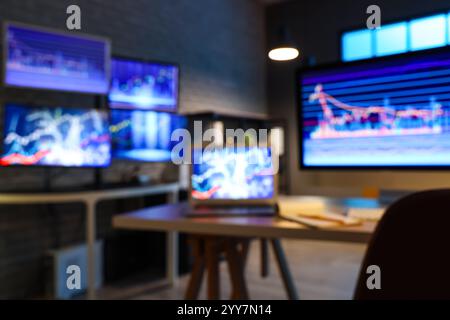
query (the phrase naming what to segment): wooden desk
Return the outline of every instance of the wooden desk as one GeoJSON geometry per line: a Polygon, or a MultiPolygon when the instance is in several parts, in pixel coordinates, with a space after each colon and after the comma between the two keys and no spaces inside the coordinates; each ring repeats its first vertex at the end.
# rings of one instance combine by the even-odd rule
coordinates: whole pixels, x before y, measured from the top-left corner
{"type": "MultiPolygon", "coordinates": [[[[365,222],[359,226],[345,227],[330,229],[314,229],[306,227],[294,222],[290,222],[279,218],[259,217],[227,217],[189,218],[185,217],[185,213],[188,208],[188,203],[158,206],[122,215],[118,215],[113,218],[113,226],[117,228],[139,230],[176,231],[196,235],[212,236],[215,243],[218,237],[239,239],[246,238],[267,238],[271,240],[280,268],[286,288],[291,299],[297,296],[279,240],[281,238],[308,239],[330,241],[339,241],[364,243],[368,241],[376,226],[376,222],[365,222]]],[[[325,208],[347,207],[350,199],[335,199],[319,197],[295,197],[295,201],[302,201],[307,206],[312,203],[319,203],[325,208]]],[[[236,251],[232,256],[236,260],[236,251]]],[[[168,259],[174,262],[175,259],[168,259]]]]}

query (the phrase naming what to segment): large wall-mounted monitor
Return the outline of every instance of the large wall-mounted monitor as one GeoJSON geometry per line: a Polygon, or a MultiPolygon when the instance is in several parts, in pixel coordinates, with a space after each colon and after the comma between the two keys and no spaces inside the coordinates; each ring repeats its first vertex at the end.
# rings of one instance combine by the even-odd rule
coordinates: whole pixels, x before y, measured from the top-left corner
{"type": "Polygon", "coordinates": [[[113,156],[116,158],[135,161],[152,162],[167,162],[172,160],[171,154],[173,147],[179,142],[171,140],[172,133],[177,129],[186,128],[187,124],[187,119],[182,116],[170,113],[150,111],[130,110],[111,110],[111,131],[113,147],[113,156]]]}
{"type": "Polygon", "coordinates": [[[303,70],[299,75],[300,113],[300,160],[302,168],[400,168],[404,169],[419,168],[450,168],[450,50],[432,50],[423,52],[338,65],[312,68],[303,70]]]}
{"type": "Polygon", "coordinates": [[[81,92],[91,94],[105,94],[109,91],[110,75],[110,42],[103,38],[65,32],[39,27],[31,26],[15,23],[6,23],[4,27],[4,84],[9,86],[81,92]]]}
{"type": "Polygon", "coordinates": [[[2,152],[0,156],[0,166],[7,166],[19,165],[26,166],[51,166],[74,167],[104,167],[110,165],[111,151],[108,117],[107,113],[90,109],[31,107],[10,104],[5,106],[4,115],[4,126],[2,144],[2,152]]]}
{"type": "Polygon", "coordinates": [[[176,65],[119,58],[113,58],[112,63],[112,73],[111,88],[109,94],[109,102],[111,108],[129,109],[152,110],[171,112],[176,112],[178,107],[178,96],[179,70],[176,65]]]}

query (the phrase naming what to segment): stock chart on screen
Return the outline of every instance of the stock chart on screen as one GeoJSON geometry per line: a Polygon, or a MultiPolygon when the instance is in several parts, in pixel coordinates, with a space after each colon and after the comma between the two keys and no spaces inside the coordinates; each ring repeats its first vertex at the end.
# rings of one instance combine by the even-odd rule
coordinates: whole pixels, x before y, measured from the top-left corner
{"type": "Polygon", "coordinates": [[[165,111],[176,111],[178,98],[178,66],[170,65],[156,63],[114,58],[112,61],[112,76],[111,87],[109,95],[110,107],[112,108],[154,110],[165,111]]]}
{"type": "Polygon", "coordinates": [[[0,158],[0,165],[4,166],[19,165],[78,167],[103,167],[109,165],[111,156],[109,128],[106,113],[94,110],[65,108],[38,108],[13,105],[6,105],[4,117],[4,132],[2,149],[2,154],[0,158]]]}
{"type": "Polygon", "coordinates": [[[171,150],[178,141],[171,141],[172,132],[177,129],[186,127],[188,121],[185,117],[174,114],[162,112],[133,110],[111,110],[111,131],[114,157],[124,159],[148,162],[166,162],[171,160],[171,150]]]}
{"type": "Polygon", "coordinates": [[[271,152],[268,148],[226,148],[213,151],[203,151],[200,163],[194,163],[192,166],[192,174],[191,179],[192,189],[191,193],[193,199],[203,200],[210,199],[232,200],[235,199],[269,199],[273,197],[274,193],[274,179],[271,152]]]}
{"type": "Polygon", "coordinates": [[[301,164],[305,167],[417,167],[450,166],[450,53],[442,51],[417,55],[399,56],[391,59],[370,61],[362,63],[312,69],[302,72],[300,76],[301,94],[300,126],[301,130],[301,164]]]}
{"type": "Polygon", "coordinates": [[[4,43],[6,51],[5,68],[5,84],[13,86],[70,91],[104,94],[108,92],[109,87],[110,49],[107,41],[79,35],[70,35],[56,31],[50,31],[46,29],[13,24],[7,24],[4,43]]]}

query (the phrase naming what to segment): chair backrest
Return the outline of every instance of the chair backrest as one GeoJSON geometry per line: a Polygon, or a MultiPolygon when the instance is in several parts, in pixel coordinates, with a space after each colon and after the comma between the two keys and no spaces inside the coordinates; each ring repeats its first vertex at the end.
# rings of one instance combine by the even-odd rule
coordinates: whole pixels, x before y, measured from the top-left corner
{"type": "Polygon", "coordinates": [[[399,200],[389,207],[377,227],[369,244],[361,269],[355,292],[354,299],[450,299],[450,189],[419,192],[409,195],[399,200]],[[374,264],[380,268],[381,282],[381,289],[368,289],[367,280],[373,271],[367,274],[367,267],[374,264]]]}

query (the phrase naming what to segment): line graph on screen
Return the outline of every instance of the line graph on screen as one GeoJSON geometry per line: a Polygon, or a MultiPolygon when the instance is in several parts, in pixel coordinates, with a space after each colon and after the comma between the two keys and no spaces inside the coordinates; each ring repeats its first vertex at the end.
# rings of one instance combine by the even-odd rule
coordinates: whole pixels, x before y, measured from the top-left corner
{"type": "Polygon", "coordinates": [[[445,114],[441,104],[436,101],[432,96],[430,99],[430,103],[422,108],[394,108],[388,104],[388,99],[385,99],[386,105],[382,106],[377,105],[363,106],[352,105],[342,102],[324,91],[322,84],[317,84],[313,93],[309,95],[309,102],[319,102],[322,109],[322,118],[318,121],[317,126],[311,133],[311,139],[317,139],[379,136],[402,135],[433,134],[439,134],[443,131],[442,122],[445,114]],[[333,111],[333,107],[346,112],[341,115],[336,115],[333,111]]]}

